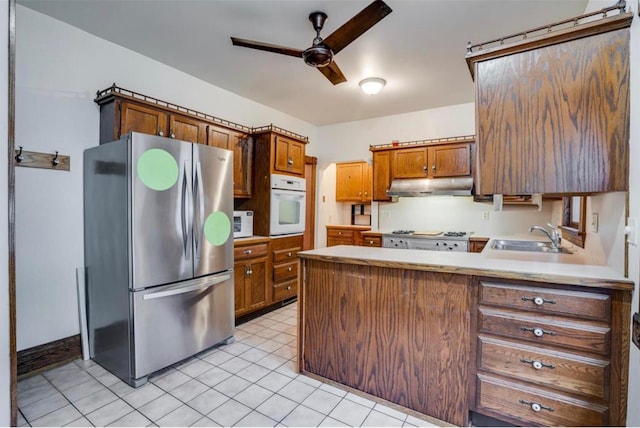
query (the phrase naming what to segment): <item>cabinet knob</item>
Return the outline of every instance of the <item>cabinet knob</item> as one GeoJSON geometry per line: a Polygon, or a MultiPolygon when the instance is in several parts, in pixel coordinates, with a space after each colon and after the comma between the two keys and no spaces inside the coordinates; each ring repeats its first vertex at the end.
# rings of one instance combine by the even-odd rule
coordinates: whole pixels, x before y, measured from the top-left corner
{"type": "Polygon", "coordinates": [[[529,402],[521,399],[520,398],[519,403],[527,405],[531,407],[531,408],[534,412],[538,412],[544,409],[548,411],[552,412],[555,410],[551,407],[542,405],[542,404],[534,402],[529,402]]]}
{"type": "Polygon", "coordinates": [[[539,296],[533,297],[522,296],[521,299],[523,301],[532,301],[536,306],[540,306],[544,304],[545,303],[552,304],[556,304],[556,301],[552,300],[548,300],[543,298],[539,296]]]}
{"type": "Polygon", "coordinates": [[[160,129],[158,129],[158,136],[164,136],[164,132],[160,129]]]}
{"type": "Polygon", "coordinates": [[[522,358],[519,360],[523,363],[527,364],[531,364],[534,369],[539,370],[543,368],[555,369],[555,366],[552,364],[547,364],[540,361],[534,360],[529,360],[522,358]]]}
{"type": "Polygon", "coordinates": [[[287,286],[286,290],[287,288],[287,290],[291,290],[291,286],[287,286]]]}
{"type": "Polygon", "coordinates": [[[251,249],[247,249],[243,251],[243,253],[248,255],[251,254],[252,254],[252,250],[251,249]]]}
{"type": "Polygon", "coordinates": [[[292,255],[291,251],[290,253],[289,251],[287,254],[288,257],[291,257],[292,255]]]}
{"type": "Polygon", "coordinates": [[[426,171],[427,171],[428,167],[425,165],[424,167],[423,165],[423,170],[426,171]]]}
{"type": "Polygon", "coordinates": [[[436,169],[436,165],[433,165],[432,168],[433,171],[437,170],[436,169]]]}
{"type": "Polygon", "coordinates": [[[171,130],[170,137],[171,138],[175,138],[175,133],[172,131],[171,130]]]}
{"type": "Polygon", "coordinates": [[[556,333],[552,331],[548,331],[541,329],[543,328],[535,327],[530,327],[522,326],[521,329],[523,331],[527,331],[531,332],[537,337],[541,337],[546,334],[552,336],[554,336],[556,333]]]}
{"type": "Polygon", "coordinates": [[[293,165],[294,163],[293,159],[292,158],[288,158],[287,163],[289,165],[293,165]]]}
{"type": "Polygon", "coordinates": [[[250,269],[246,270],[246,274],[247,276],[251,276],[252,275],[252,271],[253,270],[250,269]]]}
{"type": "Polygon", "coordinates": [[[371,240],[370,239],[369,244],[373,244],[374,242],[375,241],[371,240]]]}
{"type": "Polygon", "coordinates": [[[290,267],[292,266],[288,267],[288,271],[291,272],[292,271],[292,267],[290,267]]]}
{"type": "Polygon", "coordinates": [[[342,232],[340,231],[339,230],[338,235],[342,235],[342,232]]]}
{"type": "Polygon", "coordinates": [[[358,191],[358,195],[361,196],[362,194],[361,190],[359,193],[358,191]]]}

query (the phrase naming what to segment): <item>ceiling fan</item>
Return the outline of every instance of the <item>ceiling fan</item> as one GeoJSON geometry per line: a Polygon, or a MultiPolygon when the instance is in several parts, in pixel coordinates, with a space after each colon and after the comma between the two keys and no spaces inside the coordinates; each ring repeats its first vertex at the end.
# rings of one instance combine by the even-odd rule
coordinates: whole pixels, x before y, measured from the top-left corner
{"type": "Polygon", "coordinates": [[[313,25],[316,34],[311,47],[303,50],[232,37],[231,38],[233,45],[303,58],[306,64],[316,68],[335,85],[347,80],[338,66],[333,60],[333,56],[339,52],[390,13],[392,9],[381,0],[375,0],[356,15],[326,38],[320,37],[320,33],[328,16],[323,12],[314,12],[309,15],[309,19],[313,25]]]}

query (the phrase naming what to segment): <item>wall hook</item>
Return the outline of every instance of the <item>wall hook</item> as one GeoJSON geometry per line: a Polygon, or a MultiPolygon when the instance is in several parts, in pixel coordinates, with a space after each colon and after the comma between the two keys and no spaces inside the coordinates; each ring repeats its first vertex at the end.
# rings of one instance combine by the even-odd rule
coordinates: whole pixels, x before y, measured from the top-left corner
{"type": "Polygon", "coordinates": [[[53,166],[57,166],[58,165],[60,161],[58,159],[58,150],[57,152],[56,150],[55,155],[51,162],[53,166]]]}
{"type": "Polygon", "coordinates": [[[19,146],[19,151],[17,155],[15,157],[16,162],[20,163],[24,158],[22,155],[23,149],[23,147],[21,146],[19,146]]]}

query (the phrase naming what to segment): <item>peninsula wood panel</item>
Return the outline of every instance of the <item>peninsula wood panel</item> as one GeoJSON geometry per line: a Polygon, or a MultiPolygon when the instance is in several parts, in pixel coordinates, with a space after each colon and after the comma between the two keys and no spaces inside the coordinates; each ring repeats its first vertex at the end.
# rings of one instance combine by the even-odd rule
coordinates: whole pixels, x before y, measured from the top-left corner
{"type": "Polygon", "coordinates": [[[477,192],[482,195],[495,194],[570,193],[621,191],[628,190],[629,112],[629,29],[622,29],[478,62],[476,68],[477,165],[479,170],[476,179],[477,192]]]}
{"type": "Polygon", "coordinates": [[[461,275],[322,262],[305,259],[303,296],[302,301],[304,317],[301,348],[301,369],[456,425],[466,425],[468,421],[468,397],[471,289],[469,277],[461,275]]]}

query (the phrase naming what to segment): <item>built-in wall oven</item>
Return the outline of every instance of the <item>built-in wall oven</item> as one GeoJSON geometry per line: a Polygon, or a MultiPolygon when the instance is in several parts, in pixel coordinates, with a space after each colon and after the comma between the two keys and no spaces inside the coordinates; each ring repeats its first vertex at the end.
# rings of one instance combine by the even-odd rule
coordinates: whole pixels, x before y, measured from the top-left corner
{"type": "Polygon", "coordinates": [[[304,178],[278,174],[271,174],[270,235],[273,236],[303,233],[305,229],[306,189],[306,183],[304,178]]]}

